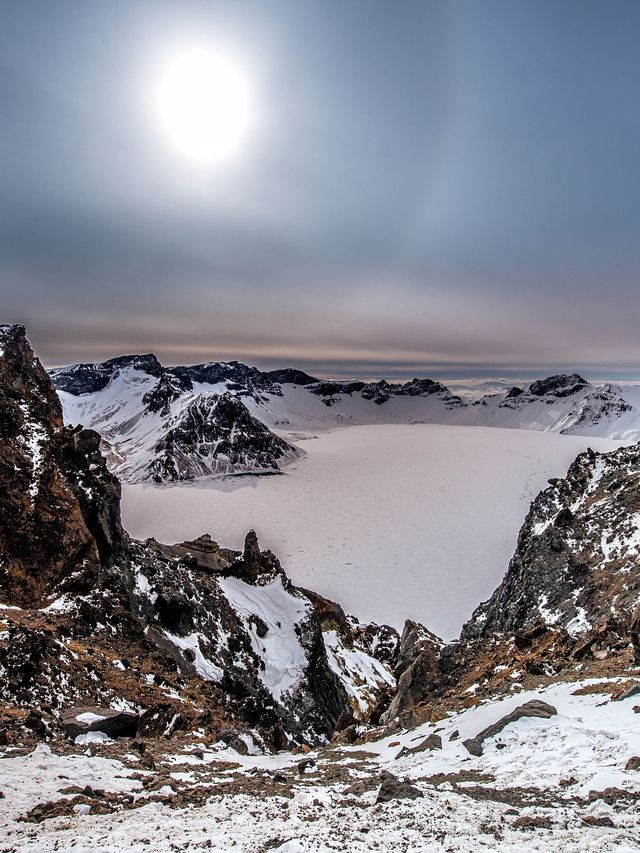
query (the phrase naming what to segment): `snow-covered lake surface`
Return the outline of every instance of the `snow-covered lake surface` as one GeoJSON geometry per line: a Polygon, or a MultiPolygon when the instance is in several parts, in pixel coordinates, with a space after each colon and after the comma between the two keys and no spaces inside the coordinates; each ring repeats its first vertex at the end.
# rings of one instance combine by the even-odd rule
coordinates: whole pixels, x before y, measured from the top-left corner
{"type": "Polygon", "coordinates": [[[308,455],[278,476],[240,477],[177,486],[123,485],[123,521],[130,534],[138,538],[154,537],[165,542],[178,542],[207,532],[222,545],[241,549],[246,531],[255,528],[262,547],[274,550],[293,581],[329,597],[360,618],[401,627],[406,617],[418,620],[448,640],[455,636],[476,605],[491,594],[506,570],[531,499],[545,486],[549,477],[562,476],[577,454],[589,446],[605,452],[622,444],[613,440],[510,429],[417,424],[353,426],[297,441],[308,455]]]}

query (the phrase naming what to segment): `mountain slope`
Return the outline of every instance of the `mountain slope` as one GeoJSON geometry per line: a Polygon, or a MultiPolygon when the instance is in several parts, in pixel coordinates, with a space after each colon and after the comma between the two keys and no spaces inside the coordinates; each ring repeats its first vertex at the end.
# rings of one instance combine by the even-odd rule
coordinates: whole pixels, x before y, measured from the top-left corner
{"type": "MultiPolygon", "coordinates": [[[[263,383],[254,368],[222,370],[220,365],[206,365],[184,371],[164,372],[149,356],[131,356],[98,365],[82,365],[67,371],[55,371],[51,377],[58,385],[66,422],[89,425],[101,433],[111,469],[129,482],[190,480],[196,477],[232,473],[255,473],[272,472],[303,455],[301,451],[274,433],[250,413],[237,391],[241,389],[249,395],[262,395],[263,383]]],[[[270,381],[265,384],[274,395],[280,390],[270,381]]]]}
{"type": "Polygon", "coordinates": [[[535,498],[519,535],[517,549],[504,579],[489,601],[479,607],[462,632],[465,637],[485,636],[494,632],[528,631],[540,624],[565,630],[574,637],[610,623],[618,623],[621,629],[627,629],[640,603],[640,447],[636,445],[605,454],[597,454],[590,450],[577,457],[564,478],[552,480],[549,487],[535,498]]]}

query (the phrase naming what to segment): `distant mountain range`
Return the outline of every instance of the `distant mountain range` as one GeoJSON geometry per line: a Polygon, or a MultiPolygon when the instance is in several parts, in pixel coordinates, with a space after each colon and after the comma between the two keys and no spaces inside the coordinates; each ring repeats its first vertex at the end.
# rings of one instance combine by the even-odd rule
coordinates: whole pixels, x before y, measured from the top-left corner
{"type": "Polygon", "coordinates": [[[191,480],[201,476],[276,472],[304,454],[294,443],[300,435],[347,425],[390,423],[428,423],[525,429],[635,441],[640,440],[640,385],[592,384],[577,374],[561,374],[471,400],[459,397],[438,381],[416,378],[404,383],[321,380],[293,368],[265,372],[235,361],[164,368],[153,354],[124,356],[93,364],[78,364],[49,371],[61,400],[65,422],[92,428],[101,433],[111,469],[127,482],[191,480]]]}

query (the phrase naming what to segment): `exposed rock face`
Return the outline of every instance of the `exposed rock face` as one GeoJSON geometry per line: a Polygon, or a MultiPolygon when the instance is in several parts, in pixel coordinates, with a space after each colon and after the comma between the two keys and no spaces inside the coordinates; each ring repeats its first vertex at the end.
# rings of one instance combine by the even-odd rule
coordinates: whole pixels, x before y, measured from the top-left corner
{"type": "Polygon", "coordinates": [[[197,397],[182,413],[177,421],[154,447],[153,458],[144,471],[157,482],[193,479],[200,476],[232,473],[240,471],[251,472],[277,471],[281,465],[301,456],[302,452],[271,432],[266,426],[251,415],[241,400],[228,392],[212,399],[197,397]]]}
{"type": "Polygon", "coordinates": [[[91,364],[79,364],[66,368],[55,369],[51,371],[51,378],[56,388],[74,395],[80,395],[94,393],[105,388],[117,372],[125,368],[135,369],[156,377],[160,377],[162,373],[162,367],[154,354],[150,354],[144,355],[127,355],[114,358],[101,363],[91,364]]]}
{"type": "Polygon", "coordinates": [[[293,384],[301,386],[305,386],[317,383],[319,380],[300,370],[293,368],[282,369],[269,371],[263,374],[277,384],[293,384]]]}
{"type": "Polygon", "coordinates": [[[519,535],[517,548],[504,580],[489,600],[479,607],[463,630],[463,638],[487,636],[494,632],[520,632],[530,630],[538,623],[567,631],[575,637],[615,620],[627,631],[640,599],[640,574],[638,567],[640,551],[640,449],[637,445],[598,455],[591,451],[581,454],[571,466],[566,478],[556,480],[535,499],[519,535]]]}
{"type": "Polygon", "coordinates": [[[469,753],[475,756],[482,756],[484,741],[498,734],[508,725],[524,717],[533,717],[547,719],[558,714],[556,708],[543,701],[534,699],[519,706],[496,722],[485,728],[473,738],[462,742],[469,753]]]}
{"type": "Polygon", "coordinates": [[[72,708],[64,712],[62,719],[63,726],[66,734],[73,739],[81,735],[91,732],[101,732],[111,738],[122,737],[132,737],[136,735],[139,723],[139,718],[137,714],[129,712],[94,706],[81,706],[72,708]]]}
{"type": "Polygon", "coordinates": [[[385,380],[369,383],[362,388],[362,397],[380,404],[384,403],[393,397],[409,396],[410,397],[427,396],[435,394],[441,395],[451,407],[462,403],[460,398],[453,396],[445,386],[440,383],[426,378],[422,379],[415,378],[403,384],[397,383],[389,383],[385,380]]]}
{"type": "Polygon", "coordinates": [[[291,585],[274,554],[260,551],[255,533],[249,532],[243,553],[218,551],[220,570],[203,572],[199,565],[183,557],[177,559],[171,546],[163,556],[163,547],[156,543],[153,561],[140,548],[138,564],[134,569],[133,609],[148,627],[147,636],[166,653],[173,656],[179,669],[189,674],[212,682],[237,701],[239,715],[250,725],[278,729],[280,742],[285,743],[288,736],[298,740],[315,741],[332,733],[339,718],[349,707],[344,686],[329,667],[322,636],[320,621],[308,599],[291,585]]]}
{"type": "Polygon", "coordinates": [[[60,405],[49,378],[30,348],[22,326],[0,326],[0,487],[2,491],[2,512],[0,516],[0,599],[22,606],[37,604],[53,592],[58,584],[71,575],[93,575],[98,572],[101,550],[104,554],[118,544],[121,534],[119,523],[119,485],[106,470],[93,433],[64,430],[60,405]]]}
{"type": "Polygon", "coordinates": [[[415,717],[415,708],[433,695],[440,677],[438,662],[442,641],[420,624],[407,619],[401,637],[394,672],[397,679],[397,689],[389,707],[381,716],[381,723],[388,724],[399,718],[403,724],[411,725],[419,720],[415,717]]]}
{"type": "Polygon", "coordinates": [[[551,376],[545,379],[536,381],[531,384],[528,389],[529,393],[535,396],[539,396],[552,395],[559,398],[569,396],[577,392],[589,384],[584,378],[577,374],[566,375],[565,374],[551,376]]]}

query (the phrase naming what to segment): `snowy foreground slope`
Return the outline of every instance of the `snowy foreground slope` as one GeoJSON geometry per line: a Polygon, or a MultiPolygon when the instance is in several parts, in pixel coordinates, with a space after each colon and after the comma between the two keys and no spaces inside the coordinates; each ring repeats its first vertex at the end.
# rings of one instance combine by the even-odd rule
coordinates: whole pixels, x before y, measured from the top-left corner
{"type": "Polygon", "coordinates": [[[122,511],[126,528],[138,538],[154,537],[168,541],[191,539],[214,526],[220,541],[241,548],[247,528],[254,526],[263,544],[278,554],[293,581],[340,602],[347,612],[400,628],[407,617],[422,622],[447,640],[454,637],[477,604],[491,594],[505,572],[530,502],[550,477],[561,476],[588,441],[597,451],[613,450],[619,442],[531,431],[427,425],[376,425],[329,431],[298,443],[307,454],[280,476],[209,480],[172,486],[124,485],[122,511]]]}
{"type": "Polygon", "coordinates": [[[633,699],[611,702],[610,693],[620,687],[615,681],[593,680],[560,685],[484,703],[439,721],[352,747],[342,746],[305,755],[240,755],[222,743],[210,743],[197,732],[175,753],[158,746],[154,769],[145,768],[136,752],[127,752],[117,745],[95,744],[98,754],[56,754],[44,743],[28,754],[14,757],[6,749],[0,762],[3,792],[0,849],[11,851],[102,853],[193,850],[301,853],[328,853],[335,851],[441,851],[456,852],[534,850],[568,853],[630,853],[640,848],[640,829],[637,806],[640,795],[640,771],[626,768],[630,758],[640,753],[640,737],[633,699]],[[559,712],[549,719],[522,718],[486,742],[482,757],[470,757],[462,742],[529,699],[543,699],[559,712]],[[443,747],[398,757],[404,748],[411,749],[436,733],[443,747]],[[386,772],[410,784],[398,787],[380,779],[386,772]],[[377,802],[393,789],[400,797],[377,802]]]}
{"type": "Polygon", "coordinates": [[[75,365],[50,371],[63,405],[65,422],[95,428],[102,436],[111,469],[127,482],[190,480],[205,475],[278,471],[301,456],[295,441],[303,435],[346,426],[370,424],[440,424],[513,428],[634,441],[640,439],[640,392],[635,385],[591,384],[577,374],[561,375],[473,399],[462,399],[438,382],[418,378],[405,383],[320,381],[294,369],[266,372],[235,362],[164,368],[153,355],[125,356],[98,364],[75,365]]]}

